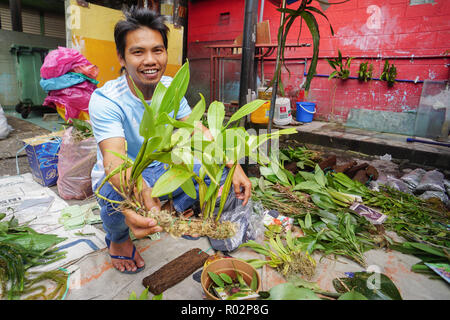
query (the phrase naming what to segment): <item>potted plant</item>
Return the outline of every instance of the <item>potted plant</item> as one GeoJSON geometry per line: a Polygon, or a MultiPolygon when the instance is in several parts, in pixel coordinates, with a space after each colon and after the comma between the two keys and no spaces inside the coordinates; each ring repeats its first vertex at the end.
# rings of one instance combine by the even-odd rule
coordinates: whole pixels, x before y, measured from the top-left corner
{"type": "Polygon", "coordinates": [[[259,295],[257,294],[261,287],[261,279],[256,269],[246,262],[242,260],[234,258],[220,258],[205,266],[201,275],[201,284],[206,296],[210,300],[229,300],[256,299],[259,295]]]}
{"type": "Polygon", "coordinates": [[[219,221],[226,199],[232,184],[232,178],[238,161],[244,157],[248,157],[259,163],[267,163],[269,160],[267,156],[258,151],[258,147],[270,139],[275,138],[282,134],[291,134],[297,131],[293,128],[281,130],[271,134],[251,135],[241,127],[231,127],[231,124],[259,108],[265,101],[255,100],[241,107],[224,126],[225,108],[222,102],[213,101],[208,109],[206,122],[214,140],[208,140],[198,128],[205,111],[205,100],[200,93],[201,98],[186,121],[175,120],[179,107],[180,101],[185,94],[189,80],[189,65],[187,61],[179,70],[168,88],[158,83],[149,106],[139,89],[133,85],[145,108],[139,131],[144,140],[140,150],[134,161],[126,156],[112,153],[124,160],[122,164],[113,170],[102,182],[95,192],[98,197],[116,204],[121,208],[130,208],[142,215],[155,219],[165,231],[175,236],[186,234],[196,234],[216,239],[223,239],[231,237],[235,234],[235,225],[228,221],[219,221]],[[202,215],[202,219],[189,219],[182,216],[174,216],[172,212],[165,210],[159,212],[147,211],[143,204],[134,195],[134,190],[142,190],[143,179],[142,173],[154,160],[167,164],[168,169],[157,181],[152,189],[152,197],[168,196],[180,186],[186,194],[195,199],[197,195],[193,180],[199,184],[198,196],[202,215]],[[117,191],[124,200],[118,201],[104,198],[98,191],[115,174],[120,174],[121,184],[117,191]],[[228,173],[222,192],[218,214],[214,217],[215,202],[219,196],[220,179],[227,163],[233,164],[228,173]],[[194,172],[194,158],[201,163],[199,174],[194,172]],[[208,186],[204,180],[207,174],[211,182],[208,186]],[[131,168],[131,176],[126,176],[127,168],[131,168]],[[169,116],[173,111],[173,117],[169,116]]]}
{"type": "MultiPolygon", "coordinates": [[[[318,24],[316,19],[316,15],[321,15],[328,21],[327,16],[319,9],[311,5],[312,0],[301,0],[301,1],[297,9],[291,9],[283,7],[276,10],[282,13],[281,21],[277,36],[278,44],[276,68],[272,79],[269,86],[273,86],[277,88],[278,84],[281,80],[281,66],[283,66],[289,71],[285,63],[285,58],[284,54],[287,38],[292,26],[296,20],[300,20],[300,27],[298,35],[300,38],[302,22],[305,22],[312,36],[313,42],[313,53],[307,75],[306,80],[303,85],[305,92],[305,102],[307,100],[311,82],[315,74],[319,56],[320,33],[318,24]]],[[[324,11],[330,5],[344,3],[349,0],[346,0],[334,3],[329,3],[328,0],[316,0],[324,11]]],[[[334,31],[330,23],[330,30],[332,35],[334,35],[334,31]]],[[[281,94],[284,95],[282,88],[281,89],[281,94]]]]}

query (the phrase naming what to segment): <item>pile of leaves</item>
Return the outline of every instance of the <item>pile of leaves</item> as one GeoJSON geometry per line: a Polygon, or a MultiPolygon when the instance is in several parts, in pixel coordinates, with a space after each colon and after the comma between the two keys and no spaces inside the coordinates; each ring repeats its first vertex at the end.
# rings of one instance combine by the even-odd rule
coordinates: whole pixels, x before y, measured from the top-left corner
{"type": "MultiPolygon", "coordinates": [[[[317,162],[313,171],[298,171],[295,175],[283,166],[285,160],[286,152],[279,161],[273,156],[269,165],[260,168],[261,178],[252,177],[253,191],[253,200],[261,202],[266,209],[277,210],[280,214],[294,218],[294,224],[300,227],[304,235],[290,240],[295,246],[299,245],[304,254],[312,255],[315,251],[325,256],[331,255],[346,257],[365,267],[364,253],[370,249],[387,247],[398,251],[423,257],[424,253],[428,254],[423,262],[413,266],[413,271],[430,273],[432,269],[427,269],[425,262],[436,262],[449,263],[450,232],[448,225],[449,212],[441,207],[414,196],[396,190],[384,185],[379,186],[379,190],[372,190],[364,184],[351,179],[342,172],[322,171],[317,162]],[[360,202],[385,214],[387,218],[382,225],[374,225],[348,208],[356,201],[360,202]],[[385,231],[392,231],[410,242],[404,244],[395,243],[385,231]]],[[[272,254],[265,249],[258,247],[259,252],[271,258],[272,254]]],[[[282,232],[279,240],[284,243],[288,241],[282,232]]],[[[257,248],[256,244],[250,244],[249,247],[257,248]]],[[[259,265],[255,261],[254,266],[259,265]]]]}
{"type": "Polygon", "coordinates": [[[18,220],[14,216],[8,221],[2,221],[6,217],[6,213],[0,213],[0,277],[1,289],[0,298],[17,299],[24,295],[28,295],[25,299],[32,299],[41,298],[46,299],[61,298],[66,289],[66,283],[67,275],[64,271],[57,270],[46,272],[29,272],[29,269],[37,265],[49,264],[65,257],[65,252],[59,252],[55,246],[57,243],[66,240],[55,235],[38,233],[25,224],[19,226],[18,220]],[[50,293],[46,295],[46,287],[38,284],[45,280],[50,280],[56,283],[56,288],[50,293]]]}

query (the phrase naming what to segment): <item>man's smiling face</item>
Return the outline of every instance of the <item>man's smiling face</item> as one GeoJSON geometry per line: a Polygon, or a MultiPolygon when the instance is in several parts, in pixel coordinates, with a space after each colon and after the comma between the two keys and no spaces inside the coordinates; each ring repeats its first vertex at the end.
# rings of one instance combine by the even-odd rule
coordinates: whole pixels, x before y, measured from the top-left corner
{"type": "MultiPolygon", "coordinates": [[[[164,45],[163,38],[159,32],[146,27],[141,27],[133,31],[128,32],[126,36],[126,42],[124,58],[119,56],[120,65],[126,68],[127,72],[133,79],[136,85],[143,94],[146,99],[151,99],[154,89],[164,73],[167,65],[168,57],[167,51],[164,45]]],[[[133,86],[127,78],[131,89],[134,92],[133,86]]]]}

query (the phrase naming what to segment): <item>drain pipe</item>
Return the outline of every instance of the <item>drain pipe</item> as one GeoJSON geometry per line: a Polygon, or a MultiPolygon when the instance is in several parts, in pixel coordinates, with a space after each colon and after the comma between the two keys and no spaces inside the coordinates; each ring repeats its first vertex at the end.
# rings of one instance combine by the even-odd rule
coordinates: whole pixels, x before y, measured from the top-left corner
{"type": "Polygon", "coordinates": [[[446,143],[436,142],[424,140],[414,138],[410,138],[410,137],[405,140],[408,142],[416,142],[428,144],[437,145],[441,146],[450,147],[450,144],[446,143]]]}
{"type": "MultiPolygon", "coordinates": [[[[425,81],[421,80],[417,80],[401,79],[395,79],[396,82],[403,82],[418,83],[422,83],[425,81]]],[[[329,78],[329,75],[321,74],[315,74],[314,77],[324,77],[329,78]]],[[[358,77],[350,76],[349,77],[345,79],[358,79],[358,77]]],[[[367,79],[374,80],[383,81],[379,78],[369,78],[367,79]]],[[[304,76],[308,75],[306,74],[308,73],[304,72],[304,76]]]]}

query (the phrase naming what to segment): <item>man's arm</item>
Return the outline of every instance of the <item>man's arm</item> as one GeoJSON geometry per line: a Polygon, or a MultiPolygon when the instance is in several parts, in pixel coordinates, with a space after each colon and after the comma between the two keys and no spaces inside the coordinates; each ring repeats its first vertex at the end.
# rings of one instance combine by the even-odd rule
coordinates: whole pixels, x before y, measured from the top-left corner
{"type": "MultiPolygon", "coordinates": [[[[110,150],[120,154],[126,155],[125,139],[121,137],[107,138],[99,143],[99,145],[103,158],[103,163],[106,176],[107,175],[116,168],[121,165],[124,161],[107,150],[110,150]]],[[[121,212],[125,215],[125,221],[137,238],[141,238],[153,233],[162,231],[161,227],[157,226],[157,222],[153,219],[144,217],[129,209],[125,209],[121,212]]],[[[144,204],[147,209],[155,208],[156,210],[160,210],[161,204],[158,198],[152,198],[151,193],[152,189],[143,181],[143,190],[139,194],[135,188],[134,193],[140,202],[144,204]]],[[[121,190],[121,181],[120,174],[116,174],[109,179],[109,181],[117,190],[121,190]]],[[[122,181],[131,176],[131,168],[128,169],[122,173],[122,181]]]]}

